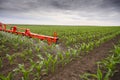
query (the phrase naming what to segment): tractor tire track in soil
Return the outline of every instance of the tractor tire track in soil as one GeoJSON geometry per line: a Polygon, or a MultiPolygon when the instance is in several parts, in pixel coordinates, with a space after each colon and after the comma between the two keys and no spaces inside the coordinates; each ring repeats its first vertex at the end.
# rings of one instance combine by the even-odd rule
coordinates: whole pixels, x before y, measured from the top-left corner
{"type": "MultiPolygon", "coordinates": [[[[86,55],[81,58],[82,59],[78,58],[74,60],[68,64],[63,68],[59,68],[59,70],[55,70],[57,71],[53,74],[51,74],[45,77],[43,80],[83,80],[81,79],[80,79],[80,75],[81,75],[87,72],[90,73],[96,73],[97,67],[96,62],[97,62],[104,59],[105,58],[109,55],[110,55],[110,51],[114,48],[114,44],[117,44],[120,39],[120,35],[118,36],[117,36],[114,38],[102,44],[98,47],[91,51],[86,55]]],[[[112,80],[114,80],[113,78],[112,80]]],[[[120,80],[120,77],[119,78],[120,80]]]]}

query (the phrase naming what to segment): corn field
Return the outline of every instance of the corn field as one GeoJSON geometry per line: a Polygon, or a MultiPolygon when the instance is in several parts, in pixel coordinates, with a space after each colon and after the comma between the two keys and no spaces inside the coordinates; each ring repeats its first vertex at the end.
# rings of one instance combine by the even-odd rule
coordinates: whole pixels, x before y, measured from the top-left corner
{"type": "MultiPolygon", "coordinates": [[[[13,34],[0,31],[0,80],[18,80],[16,79],[25,80],[42,80],[43,77],[55,72],[59,67],[63,67],[70,63],[73,60],[80,57],[84,57],[84,55],[86,55],[91,51],[108,41],[119,35],[120,35],[120,27],[109,27],[84,26],[86,27],[78,26],[42,26],[36,25],[38,26],[32,25],[19,25],[17,26],[31,29],[32,32],[40,34],[45,35],[53,36],[53,32],[57,32],[59,39],[57,44],[48,45],[46,42],[47,41],[41,41],[37,39],[29,38],[19,35],[15,35],[13,34]]],[[[95,74],[86,74],[82,76],[81,77],[89,80],[87,76],[93,76],[98,80],[109,80],[109,78],[114,72],[114,66],[116,63],[120,63],[120,46],[118,45],[113,47],[115,48],[113,51],[115,54],[111,56],[100,62],[99,62],[98,66],[97,75],[95,74]],[[106,71],[106,75],[104,78],[100,69],[101,67],[105,67],[106,71]]]]}

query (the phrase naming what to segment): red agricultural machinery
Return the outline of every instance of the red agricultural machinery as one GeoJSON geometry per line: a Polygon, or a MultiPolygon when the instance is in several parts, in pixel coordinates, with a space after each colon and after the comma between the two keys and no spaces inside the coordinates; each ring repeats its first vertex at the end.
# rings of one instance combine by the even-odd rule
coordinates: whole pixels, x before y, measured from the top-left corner
{"type": "Polygon", "coordinates": [[[14,26],[9,29],[5,28],[7,27],[6,24],[0,23],[0,31],[2,31],[15,34],[25,36],[32,38],[36,38],[42,40],[47,40],[48,44],[51,45],[53,43],[57,43],[58,39],[57,34],[55,31],[53,36],[55,37],[43,35],[36,34],[31,32],[30,29],[24,28],[20,28],[16,26],[14,26]],[[22,32],[19,30],[24,30],[24,32],[22,32]]]}

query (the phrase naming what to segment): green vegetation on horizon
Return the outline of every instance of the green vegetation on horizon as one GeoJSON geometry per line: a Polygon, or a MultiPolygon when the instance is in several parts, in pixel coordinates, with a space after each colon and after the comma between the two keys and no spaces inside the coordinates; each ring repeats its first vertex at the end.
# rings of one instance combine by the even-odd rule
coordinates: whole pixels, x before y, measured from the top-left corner
{"type": "Polygon", "coordinates": [[[84,42],[87,43],[89,42],[87,41],[92,41],[94,40],[92,39],[97,40],[102,37],[108,35],[106,34],[110,34],[111,32],[111,34],[120,30],[120,27],[102,26],[104,27],[100,26],[59,26],[55,25],[57,26],[53,25],[55,26],[47,25],[17,25],[18,27],[27,28],[31,30],[31,32],[43,35],[53,36],[53,33],[56,32],[57,32],[59,39],[60,43],[62,43],[70,46],[72,44],[70,43],[75,44],[79,44],[79,42],[81,42],[80,44],[84,42]]]}

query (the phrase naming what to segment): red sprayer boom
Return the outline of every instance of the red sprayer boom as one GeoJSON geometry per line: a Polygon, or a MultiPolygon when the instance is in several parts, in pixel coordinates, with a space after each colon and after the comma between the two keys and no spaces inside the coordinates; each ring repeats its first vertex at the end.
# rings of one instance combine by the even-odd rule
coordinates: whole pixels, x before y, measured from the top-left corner
{"type": "Polygon", "coordinates": [[[6,30],[6,24],[0,23],[0,31],[8,32],[11,33],[19,35],[17,34],[19,34],[23,36],[26,36],[32,38],[36,38],[42,40],[47,40],[47,41],[49,45],[53,43],[57,43],[58,39],[57,34],[58,33],[54,32],[54,37],[50,36],[41,35],[37,34],[31,32],[30,29],[24,28],[19,28],[16,26],[10,27],[12,28],[8,30],[7,28],[6,30]],[[24,30],[24,32],[18,31],[20,30],[24,30]]]}

